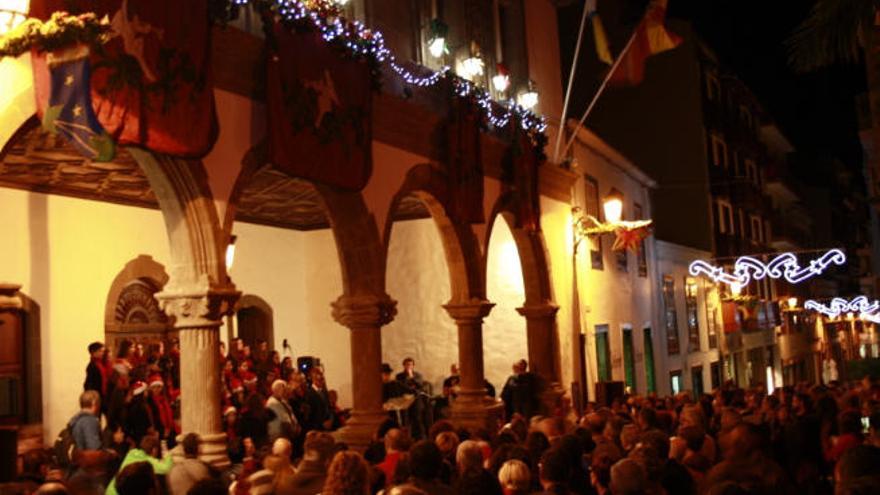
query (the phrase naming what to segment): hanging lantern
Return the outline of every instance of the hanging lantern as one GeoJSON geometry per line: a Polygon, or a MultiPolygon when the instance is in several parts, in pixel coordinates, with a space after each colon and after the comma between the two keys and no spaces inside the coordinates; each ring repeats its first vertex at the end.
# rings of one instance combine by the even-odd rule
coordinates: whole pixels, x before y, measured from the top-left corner
{"type": "Polygon", "coordinates": [[[506,66],[502,63],[498,63],[496,66],[496,75],[492,79],[493,86],[496,91],[501,94],[505,94],[510,85],[509,71],[506,66]]]}
{"type": "Polygon", "coordinates": [[[524,109],[529,110],[536,106],[539,100],[539,97],[537,92],[533,81],[529,81],[528,87],[524,92],[519,95],[518,102],[524,109]]]}
{"type": "Polygon", "coordinates": [[[471,56],[461,61],[458,68],[458,72],[460,76],[472,82],[473,82],[484,74],[484,63],[481,57],[479,46],[476,42],[471,42],[471,56]]]}
{"type": "Polygon", "coordinates": [[[428,49],[431,55],[435,58],[441,58],[446,54],[448,54],[448,48],[446,43],[446,39],[448,31],[448,26],[441,20],[436,18],[431,21],[430,25],[431,37],[428,42],[428,49]]]}

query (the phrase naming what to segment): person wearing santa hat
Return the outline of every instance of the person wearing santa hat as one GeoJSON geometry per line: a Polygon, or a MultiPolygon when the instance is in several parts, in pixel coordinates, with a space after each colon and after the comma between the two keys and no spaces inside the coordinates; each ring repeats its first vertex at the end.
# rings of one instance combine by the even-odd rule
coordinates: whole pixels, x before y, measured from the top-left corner
{"type": "Polygon", "coordinates": [[[234,463],[240,463],[244,456],[244,449],[242,439],[239,432],[238,415],[237,409],[232,405],[227,405],[224,409],[223,415],[224,425],[224,429],[227,435],[227,449],[230,460],[234,463]]]}
{"type": "Polygon", "coordinates": [[[232,378],[230,382],[230,389],[232,394],[231,401],[234,406],[239,409],[244,407],[246,398],[244,388],[242,381],[237,378],[232,378]]]}
{"type": "Polygon", "coordinates": [[[123,426],[127,436],[134,440],[135,444],[139,444],[142,438],[148,434],[155,431],[153,414],[147,402],[145,395],[147,388],[147,384],[142,381],[136,381],[130,384],[129,391],[131,397],[126,412],[126,418],[123,426]]]}
{"type": "Polygon", "coordinates": [[[164,391],[164,382],[162,378],[159,374],[152,374],[148,380],[149,391],[148,398],[148,402],[153,414],[155,427],[160,439],[167,440],[168,448],[173,448],[176,444],[176,437],[177,433],[172,410],[164,391]]]}

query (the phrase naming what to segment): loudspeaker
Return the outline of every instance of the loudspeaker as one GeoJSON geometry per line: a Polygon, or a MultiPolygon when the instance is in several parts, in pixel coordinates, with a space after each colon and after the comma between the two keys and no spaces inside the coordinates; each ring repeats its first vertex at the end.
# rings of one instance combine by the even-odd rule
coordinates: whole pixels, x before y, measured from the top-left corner
{"type": "Polygon", "coordinates": [[[620,381],[609,381],[607,382],[597,382],[595,385],[595,396],[597,404],[603,406],[610,406],[612,402],[615,398],[622,398],[624,395],[624,382],[620,381]]]}

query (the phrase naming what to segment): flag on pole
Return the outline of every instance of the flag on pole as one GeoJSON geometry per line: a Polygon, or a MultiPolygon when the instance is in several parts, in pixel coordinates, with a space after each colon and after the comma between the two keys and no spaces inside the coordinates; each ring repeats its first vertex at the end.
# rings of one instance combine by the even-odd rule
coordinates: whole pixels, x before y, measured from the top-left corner
{"type": "Polygon", "coordinates": [[[589,15],[591,20],[597,56],[599,60],[609,65],[613,64],[613,58],[609,48],[609,44],[605,30],[598,13],[595,0],[588,0],[587,4],[587,8],[591,9],[589,15]]]}
{"type": "Polygon", "coordinates": [[[648,57],[674,48],[680,44],[682,40],[679,36],[667,30],[665,26],[665,21],[667,0],[652,0],[644,17],[637,27],[632,41],[627,51],[620,56],[624,58],[611,76],[609,83],[618,86],[633,86],[639,84],[644,78],[645,63],[648,57]]]}

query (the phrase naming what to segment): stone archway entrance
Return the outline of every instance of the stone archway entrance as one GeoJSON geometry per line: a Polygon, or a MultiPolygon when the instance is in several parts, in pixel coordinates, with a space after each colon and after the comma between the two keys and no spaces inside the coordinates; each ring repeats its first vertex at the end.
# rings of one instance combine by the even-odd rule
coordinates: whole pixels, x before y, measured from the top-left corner
{"type": "Polygon", "coordinates": [[[127,264],[114,280],[109,291],[105,311],[105,343],[112,352],[116,351],[123,340],[128,340],[134,343],[143,345],[145,350],[155,344],[177,338],[177,333],[173,327],[172,322],[160,307],[154,295],[162,290],[168,279],[163,266],[148,256],[141,255],[127,264]]]}
{"type": "Polygon", "coordinates": [[[272,308],[262,299],[253,295],[243,295],[237,304],[236,319],[238,336],[244,343],[253,349],[257,349],[257,342],[266,341],[270,347],[274,347],[274,328],[272,308]]]}

